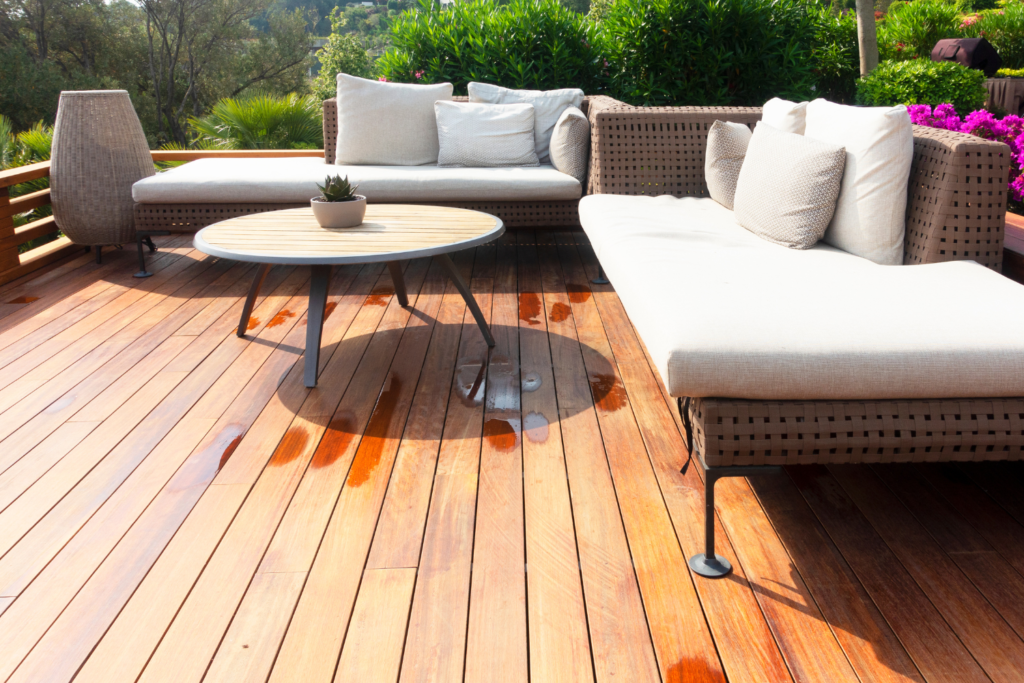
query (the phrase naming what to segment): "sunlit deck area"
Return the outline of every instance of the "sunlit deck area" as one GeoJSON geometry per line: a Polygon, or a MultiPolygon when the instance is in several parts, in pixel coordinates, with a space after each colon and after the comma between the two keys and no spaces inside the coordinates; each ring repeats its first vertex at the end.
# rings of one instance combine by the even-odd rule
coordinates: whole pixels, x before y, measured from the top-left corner
{"type": "Polygon", "coordinates": [[[303,360],[309,268],[273,267],[242,339],[234,332],[255,265],[215,259],[192,249],[192,235],[158,238],[149,279],[134,280],[134,253],[109,251],[100,267],[88,255],[74,256],[0,289],[0,682],[218,681],[576,683],[718,681],[1020,681],[1024,665],[1024,465],[1007,463],[789,467],[781,474],[718,483],[719,551],[734,563],[735,572],[720,581],[695,577],[685,559],[703,549],[704,472],[688,460],[674,399],[667,396],[612,287],[590,285],[598,266],[583,234],[519,231],[455,257],[491,325],[498,346],[489,352],[460,295],[433,261],[404,264],[411,307],[400,307],[384,264],[336,267],[331,284],[317,389],[303,386],[303,360]]]}

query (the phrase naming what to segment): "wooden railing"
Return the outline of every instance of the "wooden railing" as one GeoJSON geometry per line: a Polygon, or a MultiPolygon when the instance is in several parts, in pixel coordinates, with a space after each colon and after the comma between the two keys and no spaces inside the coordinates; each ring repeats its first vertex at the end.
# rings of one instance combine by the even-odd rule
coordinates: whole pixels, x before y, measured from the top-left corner
{"type": "MultiPolygon", "coordinates": [[[[26,275],[51,263],[81,251],[83,247],[74,245],[68,238],[62,236],[55,240],[29,250],[19,253],[21,246],[30,241],[59,231],[59,226],[51,215],[18,227],[14,227],[14,217],[50,204],[50,190],[46,189],[12,198],[9,193],[13,186],[33,180],[49,177],[50,161],[38,163],[0,171],[0,285],[26,275]]],[[[155,150],[151,153],[154,161],[190,161],[203,158],[291,157],[324,157],[322,150],[155,150]]]]}

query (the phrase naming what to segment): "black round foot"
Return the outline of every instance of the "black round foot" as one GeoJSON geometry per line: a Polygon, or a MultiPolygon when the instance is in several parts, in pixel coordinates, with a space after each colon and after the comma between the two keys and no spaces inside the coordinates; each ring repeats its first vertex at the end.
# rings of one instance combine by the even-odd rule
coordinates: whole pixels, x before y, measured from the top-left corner
{"type": "Polygon", "coordinates": [[[152,274],[152,273],[145,271],[139,271],[132,276],[135,278],[147,278],[153,275],[152,274]]]}
{"type": "Polygon", "coordinates": [[[731,565],[725,558],[720,555],[715,555],[714,559],[709,560],[703,552],[690,558],[688,563],[692,571],[701,576],[709,578],[720,578],[726,576],[732,569],[731,565]]]}
{"type": "Polygon", "coordinates": [[[599,277],[591,280],[590,283],[597,285],[607,285],[611,283],[607,278],[599,277]]]}

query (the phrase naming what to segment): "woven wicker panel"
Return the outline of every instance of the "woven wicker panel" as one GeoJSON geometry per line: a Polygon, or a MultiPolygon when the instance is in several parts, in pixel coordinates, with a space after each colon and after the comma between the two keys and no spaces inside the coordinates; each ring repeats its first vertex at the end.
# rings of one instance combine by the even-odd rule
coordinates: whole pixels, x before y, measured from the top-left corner
{"type": "Polygon", "coordinates": [[[708,130],[715,120],[738,122],[752,126],[761,116],[760,108],[738,107],[633,107],[608,97],[591,98],[589,116],[592,126],[591,166],[587,193],[642,195],[708,196],[704,174],[704,162],[708,130]]]}
{"type": "MultiPolygon", "coordinates": [[[[195,232],[208,225],[241,215],[308,206],[310,204],[135,204],[135,217],[138,230],[164,230],[174,232],[195,232]]],[[[562,229],[579,226],[578,200],[534,202],[468,202],[432,203],[416,202],[420,204],[471,209],[496,216],[503,220],[507,229],[549,227],[562,229]]]]}
{"type": "Polygon", "coordinates": [[[911,173],[907,214],[904,262],[908,265],[970,259],[998,271],[1001,269],[1010,151],[1006,145],[951,131],[914,126],[914,159],[911,173]]]}
{"type": "Polygon", "coordinates": [[[890,401],[755,401],[706,398],[693,400],[690,407],[695,446],[709,466],[773,465],[1002,460],[1024,460],[1024,398],[984,398],[890,401]]]}
{"type": "MultiPolygon", "coordinates": [[[[335,163],[338,131],[338,118],[336,98],[331,98],[323,101],[323,126],[325,159],[326,163],[331,164],[335,163]]],[[[588,98],[584,98],[581,110],[585,116],[589,113],[588,98]]],[[[467,102],[469,97],[463,96],[452,97],[454,101],[467,102]]]]}

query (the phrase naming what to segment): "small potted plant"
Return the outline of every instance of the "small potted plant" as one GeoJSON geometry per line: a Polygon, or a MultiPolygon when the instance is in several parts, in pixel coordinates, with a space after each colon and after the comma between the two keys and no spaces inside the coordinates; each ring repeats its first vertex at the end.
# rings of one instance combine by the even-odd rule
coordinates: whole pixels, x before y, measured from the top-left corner
{"type": "Polygon", "coordinates": [[[311,205],[316,220],[323,228],[347,228],[362,225],[366,209],[366,197],[355,193],[357,186],[350,185],[347,176],[343,179],[339,175],[332,178],[328,176],[325,180],[325,185],[317,185],[321,192],[321,196],[312,198],[311,205]]]}

